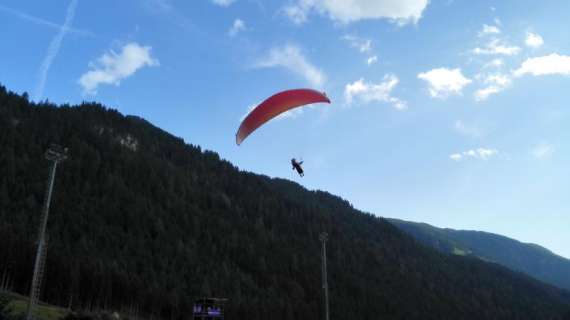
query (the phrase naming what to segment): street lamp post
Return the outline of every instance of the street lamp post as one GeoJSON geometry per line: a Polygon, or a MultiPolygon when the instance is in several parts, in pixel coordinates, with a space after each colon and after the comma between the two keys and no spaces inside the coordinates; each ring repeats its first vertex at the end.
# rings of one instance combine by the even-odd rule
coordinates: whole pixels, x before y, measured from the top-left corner
{"type": "Polygon", "coordinates": [[[45,153],[45,158],[51,162],[50,173],[43,205],[43,210],[39,230],[39,236],[32,281],[30,292],[30,296],[27,313],[27,320],[33,320],[33,311],[40,297],[41,285],[42,280],[46,254],[47,254],[47,246],[46,231],[49,213],[49,211],[55,176],[58,163],[67,159],[67,148],[63,148],[57,145],[52,144],[45,153]]]}
{"type": "Polygon", "coordinates": [[[322,232],[319,237],[319,238],[322,243],[322,278],[323,276],[322,282],[324,297],[325,316],[325,320],[329,320],[329,313],[328,290],[327,272],[326,257],[326,242],[328,239],[328,235],[326,232],[322,232]]]}

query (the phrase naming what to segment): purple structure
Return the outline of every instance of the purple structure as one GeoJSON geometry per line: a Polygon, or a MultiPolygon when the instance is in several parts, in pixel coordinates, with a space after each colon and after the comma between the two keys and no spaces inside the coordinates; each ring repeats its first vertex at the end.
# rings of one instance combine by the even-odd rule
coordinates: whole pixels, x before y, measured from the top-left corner
{"type": "Polygon", "coordinates": [[[201,298],[196,300],[193,308],[193,320],[224,320],[224,306],[227,299],[215,298],[201,298]]]}

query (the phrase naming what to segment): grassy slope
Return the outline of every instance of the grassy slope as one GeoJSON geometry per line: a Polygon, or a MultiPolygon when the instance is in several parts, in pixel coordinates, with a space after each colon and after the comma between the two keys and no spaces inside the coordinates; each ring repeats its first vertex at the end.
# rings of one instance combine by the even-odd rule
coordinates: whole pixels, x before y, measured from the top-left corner
{"type": "MultiPolygon", "coordinates": [[[[15,319],[21,319],[26,317],[28,305],[28,298],[18,294],[7,292],[2,292],[0,295],[0,299],[6,299],[9,301],[3,311],[7,317],[15,319]]],[[[56,320],[61,319],[69,313],[69,310],[63,308],[42,303],[41,303],[35,308],[34,317],[39,320],[56,320]]]]}

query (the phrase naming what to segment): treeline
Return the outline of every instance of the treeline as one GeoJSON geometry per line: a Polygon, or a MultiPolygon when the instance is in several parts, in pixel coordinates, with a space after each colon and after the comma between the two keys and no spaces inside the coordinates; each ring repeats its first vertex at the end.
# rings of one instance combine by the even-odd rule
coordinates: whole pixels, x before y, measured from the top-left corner
{"type": "Polygon", "coordinates": [[[422,243],[445,253],[469,255],[500,264],[512,270],[523,272],[535,278],[563,289],[570,290],[570,260],[561,257],[540,246],[533,244],[524,243],[499,235],[485,232],[447,229],[442,229],[423,223],[417,223],[394,219],[390,219],[389,221],[422,243]]]}
{"type": "Polygon", "coordinates": [[[24,294],[29,291],[37,232],[49,163],[42,158],[46,148],[53,141],[70,148],[71,157],[58,168],[49,224],[49,247],[42,300],[77,310],[117,310],[147,318],[189,319],[194,298],[209,296],[228,298],[227,319],[316,319],[322,316],[319,232],[326,231],[330,236],[328,247],[331,314],[333,319],[558,319],[570,309],[570,294],[501,267],[476,260],[443,255],[419,245],[383,219],[355,210],[348,202],[324,192],[307,190],[294,183],[241,171],[215,153],[190,145],[136,117],[126,116],[95,103],[84,103],[78,106],[56,106],[47,102],[34,104],[0,86],[0,276],[4,275],[12,290],[24,294]]]}

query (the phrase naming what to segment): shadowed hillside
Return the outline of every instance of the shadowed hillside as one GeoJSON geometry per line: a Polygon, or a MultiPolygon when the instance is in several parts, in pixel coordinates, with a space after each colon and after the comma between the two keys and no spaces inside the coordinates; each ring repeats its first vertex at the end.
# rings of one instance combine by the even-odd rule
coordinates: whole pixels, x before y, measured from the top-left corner
{"type": "Polygon", "coordinates": [[[26,98],[0,89],[0,270],[14,291],[25,294],[29,287],[36,235],[48,166],[42,155],[49,143],[57,142],[70,148],[71,158],[60,166],[55,186],[49,226],[49,246],[43,300],[53,304],[80,309],[134,310],[141,316],[174,319],[188,318],[193,299],[202,296],[229,297],[228,319],[315,319],[321,316],[320,260],[319,232],[326,231],[330,236],[328,251],[331,310],[332,319],[559,319],[570,310],[570,294],[499,266],[473,258],[446,255],[424,247],[383,219],[355,210],[348,202],[325,192],[307,190],[292,182],[241,171],[212,151],[202,151],[136,117],[124,116],[95,103],[71,107],[29,103],[26,98]]]}
{"type": "Polygon", "coordinates": [[[533,244],[524,243],[499,235],[485,232],[458,230],[437,228],[427,224],[410,222],[394,219],[390,219],[394,224],[420,241],[443,252],[464,255],[469,255],[500,264],[514,270],[523,272],[540,280],[570,291],[570,260],[561,257],[540,246],[533,244]]]}

